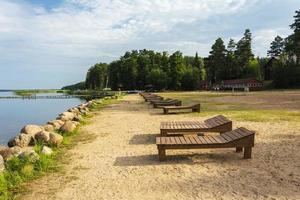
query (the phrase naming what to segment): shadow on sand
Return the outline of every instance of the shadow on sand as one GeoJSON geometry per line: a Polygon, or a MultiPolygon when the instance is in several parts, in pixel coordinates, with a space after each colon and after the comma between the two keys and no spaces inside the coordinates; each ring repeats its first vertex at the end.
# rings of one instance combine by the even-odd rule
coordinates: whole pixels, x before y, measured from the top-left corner
{"type": "Polygon", "coordinates": [[[129,141],[129,144],[132,145],[142,145],[155,144],[156,140],[156,137],[161,136],[158,134],[136,134],[138,135],[134,135],[129,141]]]}

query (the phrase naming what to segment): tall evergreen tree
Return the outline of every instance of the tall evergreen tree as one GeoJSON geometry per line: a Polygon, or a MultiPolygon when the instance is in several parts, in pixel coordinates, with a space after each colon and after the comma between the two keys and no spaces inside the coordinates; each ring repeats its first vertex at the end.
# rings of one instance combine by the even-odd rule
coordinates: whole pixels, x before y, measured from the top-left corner
{"type": "Polygon", "coordinates": [[[294,12],[297,14],[294,17],[294,23],[290,25],[291,28],[294,32],[292,36],[291,35],[291,39],[293,42],[293,46],[292,44],[293,51],[297,57],[297,64],[300,64],[300,10],[294,12]]]}
{"type": "Polygon", "coordinates": [[[245,70],[250,61],[254,58],[254,56],[252,52],[251,44],[252,40],[252,35],[249,29],[246,29],[243,37],[238,42],[236,47],[235,56],[237,64],[239,68],[238,77],[236,78],[240,78],[242,77],[245,70]]]}
{"type": "Polygon", "coordinates": [[[225,75],[226,73],[226,78],[224,79],[233,79],[237,78],[239,69],[238,68],[237,63],[236,65],[235,57],[234,53],[236,49],[236,44],[234,40],[232,39],[230,39],[227,46],[226,56],[226,60],[225,64],[226,68],[225,75]]]}
{"type": "Polygon", "coordinates": [[[271,57],[277,57],[281,55],[284,49],[284,39],[282,37],[278,36],[276,36],[274,40],[275,41],[272,41],[270,46],[270,50],[268,50],[268,55],[271,57]]]}
{"type": "Polygon", "coordinates": [[[184,64],[184,60],[181,52],[179,51],[177,51],[171,55],[169,59],[170,63],[170,77],[171,79],[169,87],[170,89],[174,89],[177,90],[181,88],[181,83],[183,72],[185,67],[184,64]]]}
{"type": "Polygon", "coordinates": [[[208,57],[207,75],[208,79],[211,83],[215,83],[218,80],[222,80],[222,72],[224,67],[225,59],[225,55],[226,51],[224,43],[222,39],[220,38],[218,38],[212,46],[212,50],[210,52],[209,59],[208,57]]]}

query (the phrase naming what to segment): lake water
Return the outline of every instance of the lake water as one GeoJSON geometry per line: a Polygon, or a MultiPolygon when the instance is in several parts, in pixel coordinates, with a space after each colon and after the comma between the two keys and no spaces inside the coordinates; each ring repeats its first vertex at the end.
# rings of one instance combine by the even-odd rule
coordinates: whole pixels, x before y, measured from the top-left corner
{"type": "MultiPolygon", "coordinates": [[[[85,100],[75,98],[71,99],[10,99],[0,99],[0,145],[6,145],[9,139],[19,134],[20,130],[24,125],[31,124],[43,125],[48,121],[55,119],[58,115],[58,114],[67,110],[70,108],[78,105],[85,101],[85,100]]],[[[0,96],[15,96],[14,92],[0,92],[0,96]]],[[[48,94],[37,94],[40,95],[50,95],[52,94],[46,93],[48,94]]],[[[60,95],[62,94],[56,93],[52,95],[55,95],[60,95]]]]}

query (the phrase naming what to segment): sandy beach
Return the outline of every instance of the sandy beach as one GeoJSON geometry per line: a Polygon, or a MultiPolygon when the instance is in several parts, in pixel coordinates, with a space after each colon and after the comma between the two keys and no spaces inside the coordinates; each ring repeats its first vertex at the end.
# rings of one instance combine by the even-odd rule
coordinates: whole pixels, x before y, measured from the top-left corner
{"type": "Polygon", "coordinates": [[[70,199],[75,200],[98,199],[149,199],[255,199],[300,199],[300,123],[284,121],[266,122],[234,121],[234,128],[243,126],[256,132],[255,145],[253,149],[253,158],[245,161],[242,153],[235,153],[235,149],[199,150],[176,150],[167,152],[167,161],[159,162],[157,156],[157,149],[155,143],[155,138],[159,133],[159,126],[161,121],[190,120],[203,120],[207,117],[196,117],[192,114],[162,115],[161,110],[154,110],[137,95],[128,95],[118,104],[108,106],[100,111],[94,113],[90,123],[82,127],[80,131],[84,134],[90,135],[92,139],[82,141],[68,152],[70,162],[66,164],[64,172],[47,176],[35,181],[29,185],[30,192],[25,195],[23,199],[59,199],[63,200],[70,199]]]}

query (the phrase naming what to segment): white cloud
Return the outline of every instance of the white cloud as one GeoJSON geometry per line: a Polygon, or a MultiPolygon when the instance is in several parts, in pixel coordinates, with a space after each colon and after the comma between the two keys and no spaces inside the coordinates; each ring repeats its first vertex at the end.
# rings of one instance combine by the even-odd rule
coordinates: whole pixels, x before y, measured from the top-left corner
{"type": "MultiPolygon", "coordinates": [[[[7,1],[0,2],[0,41],[6,40],[11,41],[18,40],[17,47],[20,43],[30,51],[43,51],[72,56],[89,55],[95,51],[104,55],[105,45],[116,45],[129,43],[138,38],[143,38],[143,35],[154,35],[169,31],[175,26],[180,23],[190,23],[194,21],[207,19],[213,15],[224,14],[232,14],[248,6],[246,0],[155,0],[151,1],[145,0],[68,0],[60,7],[50,11],[46,11],[40,7],[30,5],[11,3],[7,1]],[[102,53],[98,50],[102,48],[102,53]]],[[[105,54],[113,56],[110,52],[105,54]]]]}
{"type": "Polygon", "coordinates": [[[253,50],[255,55],[260,56],[266,56],[268,50],[270,46],[270,44],[274,39],[275,37],[279,35],[280,36],[283,38],[287,37],[290,33],[291,35],[291,31],[288,27],[284,28],[280,27],[279,28],[265,29],[258,30],[253,33],[254,37],[253,38],[253,50]]]}

